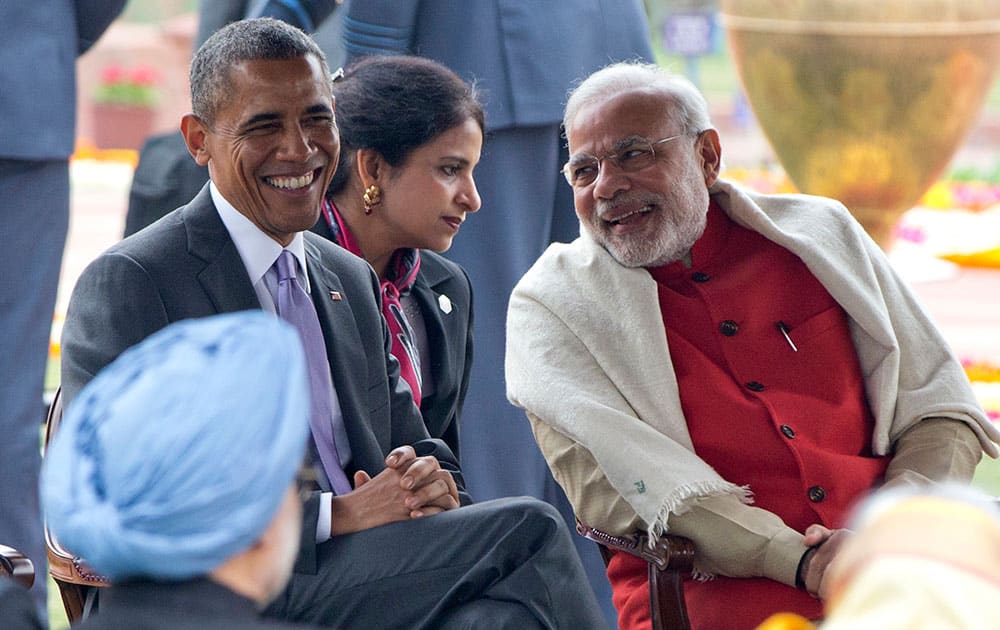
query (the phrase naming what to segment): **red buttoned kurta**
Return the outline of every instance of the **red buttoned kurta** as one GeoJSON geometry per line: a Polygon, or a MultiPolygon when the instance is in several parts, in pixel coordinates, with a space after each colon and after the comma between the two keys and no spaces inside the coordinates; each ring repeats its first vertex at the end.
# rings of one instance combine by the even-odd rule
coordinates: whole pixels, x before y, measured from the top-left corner
{"type": "MultiPolygon", "coordinates": [[[[870,444],[874,421],[867,404],[859,364],[849,333],[846,314],[796,256],[754,232],[735,224],[714,203],[709,211],[706,232],[693,246],[691,269],[678,262],[648,270],[658,283],[659,300],[682,406],[696,453],[729,481],[752,488],[756,506],[779,515],[787,525],[802,533],[812,522],[840,528],[852,503],[882,481],[889,458],[872,456],[870,444]]],[[[792,611],[814,619],[822,614],[820,602],[801,591],[766,578],[738,579],[719,576],[709,582],[686,581],[686,598],[693,627],[707,630],[753,628],[775,611],[792,611]]],[[[623,630],[650,627],[645,563],[621,553],[613,559],[608,569],[623,630]]]]}

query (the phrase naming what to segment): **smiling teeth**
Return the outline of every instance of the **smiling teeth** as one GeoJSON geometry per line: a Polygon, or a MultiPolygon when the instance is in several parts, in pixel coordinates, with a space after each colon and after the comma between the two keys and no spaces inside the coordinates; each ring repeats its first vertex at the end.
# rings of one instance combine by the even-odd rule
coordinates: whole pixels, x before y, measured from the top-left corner
{"type": "Polygon", "coordinates": [[[269,184],[278,188],[293,190],[303,188],[311,184],[314,178],[314,172],[311,171],[304,175],[296,177],[266,177],[265,179],[269,184]]]}
{"type": "Polygon", "coordinates": [[[619,223],[624,220],[634,215],[647,212],[651,210],[651,206],[648,205],[641,208],[611,220],[608,222],[615,224],[619,223]]]}

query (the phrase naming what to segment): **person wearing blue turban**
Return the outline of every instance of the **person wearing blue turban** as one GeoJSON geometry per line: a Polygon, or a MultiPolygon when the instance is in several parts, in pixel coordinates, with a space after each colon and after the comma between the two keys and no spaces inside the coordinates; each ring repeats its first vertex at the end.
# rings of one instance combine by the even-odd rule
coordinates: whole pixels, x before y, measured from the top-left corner
{"type": "Polygon", "coordinates": [[[97,611],[79,628],[94,629],[134,627],[153,628],[281,628],[289,625],[258,618],[258,612],[288,583],[300,539],[301,505],[296,492],[296,473],[303,461],[309,430],[309,399],[304,354],[296,330],[279,319],[261,312],[244,312],[174,323],[125,352],[92,380],[71,404],[45,458],[41,478],[41,499],[48,526],[58,540],[112,582],[97,611]]]}

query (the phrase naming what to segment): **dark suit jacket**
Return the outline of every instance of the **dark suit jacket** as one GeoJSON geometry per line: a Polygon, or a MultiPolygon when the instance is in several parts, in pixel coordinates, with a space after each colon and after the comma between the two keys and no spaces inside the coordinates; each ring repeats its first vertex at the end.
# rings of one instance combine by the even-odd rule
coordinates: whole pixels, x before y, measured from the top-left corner
{"type": "Polygon", "coordinates": [[[276,630],[314,627],[284,623],[271,619],[262,619],[254,603],[210,579],[200,578],[176,582],[132,581],[112,586],[102,593],[100,606],[96,613],[74,628],[81,630],[276,630]]]}
{"type": "Polygon", "coordinates": [[[0,4],[0,82],[3,95],[0,99],[0,158],[32,160],[66,159],[73,151],[75,141],[76,81],[76,59],[93,45],[124,7],[126,0],[34,0],[23,2],[10,0],[0,4]]]}
{"type": "MultiPolygon", "coordinates": [[[[232,22],[248,17],[251,9],[257,9],[258,2],[247,0],[203,0],[199,3],[198,26],[195,42],[195,50],[202,45],[215,31],[232,22]]],[[[255,11],[254,16],[275,17],[306,31],[315,30],[340,4],[335,0],[296,0],[295,4],[301,9],[302,13],[287,10],[285,3],[272,0],[261,10],[255,11]],[[305,24],[300,18],[303,14],[308,16],[312,24],[305,24]]]]}
{"type": "MultiPolygon", "coordinates": [[[[238,252],[215,209],[207,184],[193,200],[154,224],[108,249],[85,269],[72,292],[62,336],[62,385],[66,406],[95,374],[125,350],[173,321],[261,307],[238,252]]],[[[374,476],[384,469],[384,455],[397,446],[419,443],[418,453],[436,455],[444,467],[458,470],[451,452],[437,441],[425,442],[429,436],[407,386],[398,377],[398,363],[390,354],[391,341],[380,309],[378,280],[369,264],[313,233],[304,234],[312,295],[326,342],[334,385],[337,390],[353,458],[347,476],[360,469],[374,476]],[[332,291],[342,296],[338,302],[331,298],[332,291]]],[[[318,500],[306,504],[299,571],[312,572],[315,566],[315,532],[318,500]]]]}
{"type": "Polygon", "coordinates": [[[487,112],[486,121],[489,130],[560,123],[569,87],[610,62],[636,58],[653,59],[642,0],[350,0],[344,20],[344,42],[349,62],[364,54],[414,54],[440,61],[467,81],[474,81],[484,97],[487,112]]]}
{"type": "Polygon", "coordinates": [[[24,588],[7,577],[0,576],[0,626],[7,630],[41,630],[43,626],[36,612],[32,599],[24,588]]]}
{"type": "MultiPolygon", "coordinates": [[[[420,406],[424,422],[431,437],[442,439],[459,456],[459,432],[462,407],[468,387],[473,356],[472,331],[472,289],[467,275],[460,266],[433,252],[422,250],[420,268],[411,293],[420,306],[426,329],[430,355],[430,368],[435,387],[433,393],[423,399],[420,406]],[[451,309],[447,314],[441,306],[441,296],[446,296],[451,309]]],[[[326,222],[321,218],[312,230],[328,239],[333,237],[326,222]]]]}

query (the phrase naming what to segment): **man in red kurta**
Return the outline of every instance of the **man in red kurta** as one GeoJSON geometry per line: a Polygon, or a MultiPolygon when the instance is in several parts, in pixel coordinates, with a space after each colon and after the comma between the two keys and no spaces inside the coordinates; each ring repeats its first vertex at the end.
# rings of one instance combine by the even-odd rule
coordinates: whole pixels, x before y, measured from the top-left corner
{"type": "MultiPolygon", "coordinates": [[[[615,64],[591,76],[571,95],[564,118],[571,157],[563,172],[573,189],[582,233],[577,242],[552,246],[514,289],[508,316],[507,381],[510,400],[525,408],[541,447],[581,521],[617,535],[642,529],[654,538],[667,530],[695,541],[698,578],[685,586],[693,628],[715,629],[753,628],[774,611],[790,610],[811,618],[820,616],[826,567],[850,532],[842,529],[849,508],[875,486],[970,478],[984,448],[993,455],[998,434],[975,401],[963,371],[929,319],[875,245],[839,203],[815,197],[754,195],[718,179],[722,150],[701,95],[687,81],[655,66],[615,64]]],[[[649,627],[645,564],[620,554],[608,565],[622,629],[649,627]]]]}
{"type": "MultiPolygon", "coordinates": [[[[647,269],[654,278],[682,406],[695,451],[724,478],[753,489],[755,506],[772,511],[798,532],[817,522],[831,529],[841,527],[854,500],[881,483],[889,457],[873,456],[869,442],[874,423],[865,396],[857,356],[851,343],[845,312],[795,255],[730,220],[720,208],[710,204],[705,231],[691,249],[691,267],[677,261],[647,269]],[[720,422],[718,418],[735,418],[736,422],[720,422]],[[754,291],[744,290],[747,283],[754,284],[754,291]],[[748,280],[745,269],[757,278],[748,280]]],[[[807,593],[768,578],[718,578],[707,581],[689,580],[685,588],[692,616],[713,621],[708,627],[728,627],[728,619],[764,619],[774,611],[774,600],[791,602],[788,607],[815,618],[821,614],[821,603],[807,593]],[[713,606],[718,601],[729,602],[725,607],[713,606]]],[[[649,617],[645,563],[619,553],[608,568],[616,583],[635,586],[616,589],[616,599],[630,629],[649,617]]]]}

